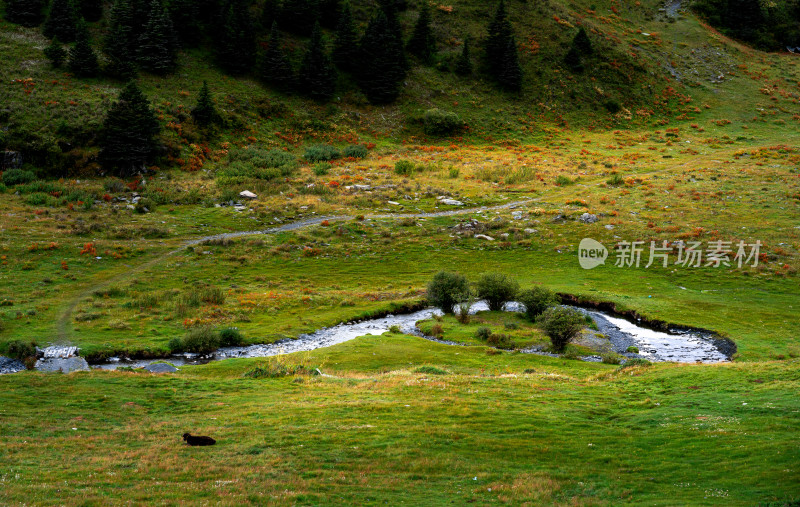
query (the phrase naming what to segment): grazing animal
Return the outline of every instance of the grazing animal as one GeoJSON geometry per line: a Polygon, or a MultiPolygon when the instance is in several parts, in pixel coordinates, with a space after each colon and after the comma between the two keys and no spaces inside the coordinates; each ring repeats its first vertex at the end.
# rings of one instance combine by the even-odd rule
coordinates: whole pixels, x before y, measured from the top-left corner
{"type": "Polygon", "coordinates": [[[193,436],[189,433],[185,433],[182,437],[186,444],[190,446],[207,446],[216,444],[216,440],[210,437],[206,436],[193,436]]]}

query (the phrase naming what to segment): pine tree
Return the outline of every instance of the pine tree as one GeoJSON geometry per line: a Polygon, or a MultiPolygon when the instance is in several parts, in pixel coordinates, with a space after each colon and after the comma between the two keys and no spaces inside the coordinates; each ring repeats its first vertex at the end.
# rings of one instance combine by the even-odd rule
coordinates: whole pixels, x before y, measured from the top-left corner
{"type": "Polygon", "coordinates": [[[572,44],[582,55],[587,56],[593,54],[593,48],[590,40],[584,28],[582,26],[576,35],[573,40],[572,44]]]}
{"type": "Polygon", "coordinates": [[[85,22],[81,19],[76,29],[76,40],[74,45],[69,51],[67,65],[71,72],[80,77],[95,77],[99,72],[98,58],[91,45],[88,28],[85,22]]]}
{"type": "Polygon", "coordinates": [[[103,5],[102,0],[75,0],[80,14],[85,21],[95,22],[101,20],[103,13],[103,5]]]}
{"type": "Polygon", "coordinates": [[[72,0],[53,0],[51,4],[49,13],[43,27],[43,34],[49,38],[58,37],[62,42],[69,43],[74,42],[76,37],[76,29],[78,21],[78,17],[77,10],[72,0]]]}
{"type": "Polygon", "coordinates": [[[564,57],[564,63],[574,72],[579,73],[584,71],[584,60],[594,52],[589,38],[583,27],[580,29],[573,39],[570,48],[564,57]]]}
{"type": "Polygon", "coordinates": [[[233,74],[243,74],[249,71],[253,65],[255,48],[254,32],[245,3],[241,0],[232,0],[226,11],[225,20],[222,28],[220,40],[217,44],[217,58],[220,66],[227,72],[233,74]]]}
{"type": "Polygon", "coordinates": [[[393,36],[400,48],[398,56],[399,60],[404,72],[408,70],[410,66],[406,57],[404,49],[402,28],[399,22],[398,15],[398,4],[397,0],[379,0],[379,4],[386,18],[389,31],[393,36]]]}
{"type": "Polygon", "coordinates": [[[153,0],[148,20],[144,32],[139,39],[138,52],[138,63],[143,70],[156,74],[163,75],[173,71],[176,66],[177,54],[176,39],[171,20],[167,12],[158,0],[153,0]]]}
{"type": "Polygon", "coordinates": [[[430,9],[428,5],[428,0],[422,0],[418,19],[415,25],[412,36],[408,42],[406,47],[408,52],[416,56],[424,63],[431,63],[435,50],[435,42],[430,24],[431,22],[430,9]]]}
{"type": "Polygon", "coordinates": [[[51,41],[51,42],[43,51],[44,55],[48,58],[54,67],[61,67],[66,59],[68,54],[56,36],[51,41]]]}
{"type": "Polygon", "coordinates": [[[277,23],[273,22],[270,32],[269,38],[266,49],[261,58],[259,64],[259,78],[264,82],[283,90],[290,90],[295,83],[295,78],[293,70],[281,46],[282,42],[282,37],[277,27],[277,23]]]}
{"type": "Polygon", "coordinates": [[[315,22],[319,21],[320,15],[320,9],[319,0],[284,0],[280,12],[280,21],[282,28],[289,32],[301,35],[309,35],[312,28],[315,22]]]}
{"type": "Polygon", "coordinates": [[[279,7],[278,0],[265,0],[261,10],[260,25],[263,31],[271,28],[272,24],[278,20],[279,12],[279,7]]]}
{"type": "Polygon", "coordinates": [[[500,86],[509,91],[517,91],[521,88],[522,72],[519,62],[516,42],[512,26],[509,21],[505,6],[504,0],[500,0],[494,17],[488,27],[488,35],[485,48],[486,50],[487,66],[490,74],[500,86]]]}
{"type": "Polygon", "coordinates": [[[319,12],[320,22],[325,28],[335,29],[338,21],[342,6],[340,0],[319,0],[319,12]]]}
{"type": "Polygon", "coordinates": [[[469,46],[470,42],[468,37],[464,39],[464,43],[460,54],[456,62],[455,71],[458,75],[467,76],[472,74],[473,70],[470,54],[469,46]]]}
{"type": "Polygon", "coordinates": [[[99,136],[99,141],[101,148],[100,161],[104,169],[123,176],[130,176],[145,170],[145,164],[153,158],[158,148],[157,137],[160,127],[149,102],[134,82],[130,81],[121,92],[117,102],[113,104],[106,117],[99,136]]]}
{"type": "Polygon", "coordinates": [[[486,57],[489,72],[493,76],[499,76],[504,54],[508,46],[508,41],[513,34],[513,30],[507,16],[504,0],[500,0],[494,16],[488,27],[488,34],[485,45],[486,57]]]}
{"type": "Polygon", "coordinates": [[[303,59],[298,75],[300,88],[305,94],[318,101],[325,102],[333,96],[335,90],[336,74],[329,56],[325,52],[323,46],[320,25],[317,21],[314,26],[308,50],[303,59]]]}
{"type": "Polygon", "coordinates": [[[191,114],[195,122],[200,125],[206,127],[219,121],[219,116],[215,107],[206,81],[204,81],[197,100],[196,106],[192,109],[191,114]]]}
{"type": "Polygon", "coordinates": [[[201,21],[200,9],[196,0],[171,0],[167,3],[171,21],[177,37],[185,47],[196,47],[200,42],[202,38],[203,32],[201,21]]]}
{"type": "Polygon", "coordinates": [[[359,84],[369,101],[376,104],[383,104],[392,102],[399,96],[401,84],[405,76],[405,72],[402,43],[391,28],[384,12],[380,10],[370,22],[360,43],[362,68],[359,73],[359,84]]]}
{"type": "Polygon", "coordinates": [[[346,1],[342,7],[334,38],[334,45],[332,53],[333,60],[337,67],[341,70],[349,72],[356,70],[359,60],[358,38],[350,4],[346,1]]]}
{"type": "Polygon", "coordinates": [[[515,38],[512,34],[508,40],[506,49],[503,53],[500,71],[496,78],[499,85],[503,88],[509,91],[518,91],[521,89],[522,77],[522,70],[519,63],[515,38]]]}
{"type": "Polygon", "coordinates": [[[104,51],[109,61],[105,71],[112,75],[124,79],[129,79],[136,75],[135,59],[136,55],[136,38],[132,6],[130,0],[116,0],[111,9],[109,23],[109,30],[104,42],[104,51]]]}
{"type": "Polygon", "coordinates": [[[43,14],[44,0],[6,0],[6,19],[11,22],[27,27],[35,27],[40,25],[44,18],[43,14]]]}

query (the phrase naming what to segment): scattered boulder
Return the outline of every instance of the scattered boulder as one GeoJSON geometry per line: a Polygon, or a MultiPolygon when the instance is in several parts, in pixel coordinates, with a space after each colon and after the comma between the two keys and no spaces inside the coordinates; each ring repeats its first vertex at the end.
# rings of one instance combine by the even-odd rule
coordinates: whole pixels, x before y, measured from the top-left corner
{"type": "Polygon", "coordinates": [[[581,215],[578,220],[581,222],[586,223],[594,223],[598,221],[599,220],[596,214],[591,214],[587,212],[581,215]]]}
{"type": "Polygon", "coordinates": [[[473,237],[477,239],[482,239],[488,241],[495,241],[495,239],[494,238],[487,235],[481,234],[477,234],[473,237]]]}
{"type": "Polygon", "coordinates": [[[530,235],[534,234],[538,232],[538,230],[533,228],[527,228],[523,230],[526,234],[530,235]]]}
{"type": "Polygon", "coordinates": [[[439,196],[437,199],[441,204],[457,206],[463,206],[464,204],[463,202],[443,196],[439,196]]]}
{"type": "Polygon", "coordinates": [[[179,371],[176,367],[168,363],[160,362],[158,363],[153,363],[145,366],[144,369],[152,373],[173,373],[179,371]]]}
{"type": "Polygon", "coordinates": [[[3,356],[0,356],[0,374],[6,374],[15,373],[26,369],[25,365],[19,360],[3,356]]]}
{"type": "Polygon", "coordinates": [[[521,220],[524,216],[524,212],[522,211],[514,211],[512,214],[512,218],[515,220],[521,220]]]}
{"type": "Polygon", "coordinates": [[[254,193],[248,190],[243,190],[245,191],[240,192],[239,196],[244,199],[247,199],[252,200],[257,198],[258,196],[254,193]]]}
{"type": "Polygon", "coordinates": [[[56,372],[69,373],[75,371],[89,371],[89,366],[87,362],[84,358],[77,356],[65,358],[55,357],[39,359],[36,363],[34,368],[39,371],[48,372],[56,372]]]}

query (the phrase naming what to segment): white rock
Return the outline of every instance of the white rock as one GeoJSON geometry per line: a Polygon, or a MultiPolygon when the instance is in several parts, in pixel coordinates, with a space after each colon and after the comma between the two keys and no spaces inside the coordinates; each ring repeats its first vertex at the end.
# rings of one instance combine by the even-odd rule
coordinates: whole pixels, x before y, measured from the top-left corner
{"type": "Polygon", "coordinates": [[[489,241],[494,241],[495,239],[489,236],[481,234],[478,234],[474,236],[474,238],[479,239],[483,239],[489,241]]]}
{"type": "Polygon", "coordinates": [[[579,218],[579,222],[580,221],[584,223],[594,223],[598,221],[598,217],[595,215],[587,212],[587,213],[582,214],[579,218]]]}
{"type": "Polygon", "coordinates": [[[399,206],[400,204],[400,203],[393,201],[387,201],[388,204],[391,205],[399,206]]]}
{"type": "Polygon", "coordinates": [[[441,199],[439,202],[442,204],[449,205],[458,206],[462,206],[465,204],[462,202],[457,200],[446,198],[445,199],[441,199]]]}
{"type": "Polygon", "coordinates": [[[523,231],[527,234],[534,234],[538,232],[538,230],[536,229],[531,228],[527,228],[523,231]]]}
{"type": "Polygon", "coordinates": [[[243,190],[245,191],[240,192],[239,196],[246,199],[256,199],[257,195],[254,193],[248,190],[243,190]]]}

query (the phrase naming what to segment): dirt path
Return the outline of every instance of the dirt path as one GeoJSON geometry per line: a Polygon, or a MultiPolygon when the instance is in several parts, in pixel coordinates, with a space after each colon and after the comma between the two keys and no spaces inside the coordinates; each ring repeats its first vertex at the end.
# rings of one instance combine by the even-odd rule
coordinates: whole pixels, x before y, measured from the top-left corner
{"type": "MultiPolygon", "coordinates": [[[[121,282],[157,264],[189,247],[208,241],[239,238],[249,236],[275,234],[281,232],[291,231],[320,224],[324,221],[342,221],[355,219],[349,215],[334,215],[332,216],[322,216],[289,223],[272,228],[210,235],[196,238],[186,241],[179,247],[162,255],[89,287],[70,300],[56,322],[55,337],[58,342],[68,342],[71,335],[71,320],[72,314],[81,300],[90,296],[96,291],[121,282]]],[[[396,213],[363,215],[367,219],[389,219],[428,218],[469,214],[484,211],[492,211],[511,208],[532,202],[537,199],[527,199],[494,206],[486,206],[427,213],[396,213]]]]}

